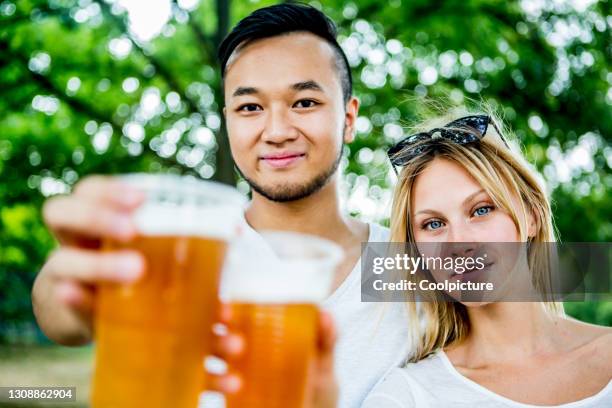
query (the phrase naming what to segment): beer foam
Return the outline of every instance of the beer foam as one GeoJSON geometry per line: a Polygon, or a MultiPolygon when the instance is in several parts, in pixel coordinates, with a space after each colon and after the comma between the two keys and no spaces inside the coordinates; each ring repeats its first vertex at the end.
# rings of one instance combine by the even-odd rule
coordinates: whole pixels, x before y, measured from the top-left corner
{"type": "Polygon", "coordinates": [[[313,237],[290,233],[264,233],[259,242],[255,239],[243,240],[233,246],[223,274],[221,289],[221,296],[225,301],[253,303],[319,303],[329,295],[337,266],[343,255],[340,247],[328,241],[313,237]],[[289,243],[298,236],[298,242],[289,243]]]}
{"type": "Polygon", "coordinates": [[[137,210],[134,217],[135,226],[141,235],[169,236],[193,236],[208,237],[228,240],[237,235],[240,226],[243,222],[243,212],[242,208],[217,207],[207,208],[186,205],[174,206],[152,203],[146,203],[137,210]]]}
{"type": "Polygon", "coordinates": [[[321,269],[315,273],[311,269],[299,271],[306,268],[286,268],[281,273],[269,274],[269,269],[251,268],[252,276],[243,276],[238,283],[229,279],[224,282],[222,293],[224,300],[235,302],[258,303],[318,303],[324,300],[329,294],[334,275],[334,268],[321,269]]]}
{"type": "Polygon", "coordinates": [[[128,184],[144,192],[146,196],[146,202],[138,208],[134,215],[134,222],[140,234],[144,235],[183,236],[187,235],[217,238],[226,240],[234,237],[243,221],[243,212],[246,201],[245,197],[234,188],[215,182],[199,180],[192,177],[173,175],[130,174],[119,178],[121,182],[128,184]]]}

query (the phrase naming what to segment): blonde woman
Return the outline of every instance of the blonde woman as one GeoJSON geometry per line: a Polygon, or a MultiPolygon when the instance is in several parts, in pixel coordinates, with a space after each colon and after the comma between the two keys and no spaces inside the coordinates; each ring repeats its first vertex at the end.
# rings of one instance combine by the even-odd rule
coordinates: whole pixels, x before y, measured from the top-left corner
{"type": "MultiPolygon", "coordinates": [[[[416,349],[409,363],[388,373],[369,394],[361,407],[369,408],[440,407],[612,407],[612,329],[580,322],[565,316],[561,305],[553,302],[504,302],[485,300],[468,302],[453,294],[448,293],[408,303],[416,349]]],[[[492,115],[454,115],[427,122],[413,135],[394,146],[389,152],[392,163],[401,170],[395,192],[391,226],[392,241],[413,243],[416,247],[425,243],[510,242],[535,243],[525,255],[527,269],[546,261],[545,246],[536,244],[555,241],[549,200],[539,179],[519,153],[509,148],[503,133],[492,115]]],[[[528,280],[536,292],[546,286],[547,277],[537,275],[528,280]]],[[[495,272],[496,265],[486,264],[490,271],[495,272]]]]}
{"type": "MultiPolygon", "coordinates": [[[[561,305],[554,302],[504,302],[481,299],[476,302],[464,300],[455,293],[420,293],[418,303],[413,291],[408,293],[413,295],[408,307],[413,339],[405,339],[415,345],[410,363],[388,372],[368,394],[360,408],[429,408],[448,407],[531,408],[546,407],[579,408],[612,407],[612,329],[579,322],[565,316],[561,305]]],[[[530,299],[536,293],[546,294],[550,279],[542,273],[549,258],[542,243],[554,242],[551,211],[545,191],[538,178],[519,153],[511,150],[492,115],[467,115],[463,114],[438,118],[421,126],[418,133],[404,140],[389,151],[392,163],[401,169],[395,193],[391,225],[391,241],[413,244],[420,248],[431,245],[458,247],[467,252],[472,249],[465,243],[533,243],[523,258],[512,253],[512,269],[501,267],[507,259],[498,258],[495,264],[484,263],[489,272],[513,273],[512,279],[497,279],[507,291],[493,293],[494,298],[518,290],[530,299]],[[535,272],[528,280],[533,288],[526,287],[525,280],[513,279],[526,268],[535,272]]],[[[334,373],[334,345],[337,335],[331,316],[322,313],[318,337],[318,356],[313,365],[310,401],[306,408],[336,408],[338,404],[338,388],[334,373]]],[[[245,350],[234,342],[225,344],[226,354],[238,355],[245,350]]],[[[477,272],[465,272],[466,278],[477,272]]]]}

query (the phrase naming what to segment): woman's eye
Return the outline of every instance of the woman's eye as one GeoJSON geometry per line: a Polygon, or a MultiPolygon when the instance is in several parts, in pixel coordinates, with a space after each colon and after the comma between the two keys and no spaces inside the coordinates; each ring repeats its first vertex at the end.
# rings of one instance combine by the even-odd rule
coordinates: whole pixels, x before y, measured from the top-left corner
{"type": "Polygon", "coordinates": [[[482,206],[484,207],[477,208],[473,213],[474,216],[482,216],[487,214],[494,210],[492,206],[482,206]]]}
{"type": "Polygon", "coordinates": [[[317,104],[315,101],[306,99],[304,99],[299,101],[294,104],[294,107],[303,108],[310,108],[316,106],[317,104]]]}
{"type": "Polygon", "coordinates": [[[250,112],[254,112],[260,110],[260,106],[256,104],[243,104],[245,105],[241,105],[238,109],[238,111],[250,112]]]}
{"type": "Polygon", "coordinates": [[[433,220],[433,221],[428,222],[423,225],[423,229],[430,230],[434,230],[442,227],[443,225],[441,221],[437,220],[433,220]]]}

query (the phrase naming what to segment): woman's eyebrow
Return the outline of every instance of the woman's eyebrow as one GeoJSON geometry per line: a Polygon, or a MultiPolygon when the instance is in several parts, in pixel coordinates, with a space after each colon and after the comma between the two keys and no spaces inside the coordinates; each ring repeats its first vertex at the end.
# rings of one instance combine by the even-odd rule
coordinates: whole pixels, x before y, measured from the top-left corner
{"type": "Polygon", "coordinates": [[[441,213],[435,210],[429,209],[425,209],[419,211],[414,214],[415,216],[421,214],[427,214],[440,215],[441,213]]]}
{"type": "Polygon", "coordinates": [[[486,190],[482,189],[471,194],[463,201],[463,205],[465,205],[467,204],[474,199],[474,198],[483,193],[486,193],[486,190]]]}
{"type": "MultiPolygon", "coordinates": [[[[463,201],[462,205],[464,206],[474,199],[474,198],[483,193],[486,193],[486,190],[482,189],[479,190],[471,194],[463,201]]],[[[440,215],[441,213],[438,211],[431,209],[422,209],[424,210],[420,210],[414,214],[414,216],[425,213],[426,214],[440,215]]]]}

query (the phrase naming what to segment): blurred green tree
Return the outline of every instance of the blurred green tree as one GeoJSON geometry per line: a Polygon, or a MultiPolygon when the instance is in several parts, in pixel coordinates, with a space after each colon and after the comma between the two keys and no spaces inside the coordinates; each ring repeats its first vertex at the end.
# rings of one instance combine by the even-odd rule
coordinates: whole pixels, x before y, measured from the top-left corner
{"type": "MultiPolygon", "coordinates": [[[[28,295],[34,276],[55,244],[42,224],[40,209],[45,197],[66,192],[85,174],[137,171],[171,171],[246,186],[235,177],[222,117],[223,95],[215,54],[217,45],[231,26],[254,9],[276,3],[272,1],[152,0],[145,2],[125,0],[0,0],[0,339],[12,339],[33,323],[28,295]]],[[[612,152],[609,142],[612,128],[612,88],[609,1],[564,2],[551,1],[447,0],[439,3],[425,0],[353,1],[329,0],[324,3],[310,2],[328,13],[339,25],[340,40],[353,68],[356,93],[362,103],[356,141],[346,147],[342,167],[346,174],[344,188],[346,211],[361,217],[385,222],[393,179],[386,160],[385,147],[403,137],[417,110],[419,96],[442,97],[457,105],[481,98],[497,107],[516,134],[530,161],[544,174],[551,189],[557,226],[563,241],[610,241],[612,236],[610,195],[612,152]]],[[[609,325],[612,318],[610,303],[568,305],[568,310],[580,318],[609,325]]]]}

